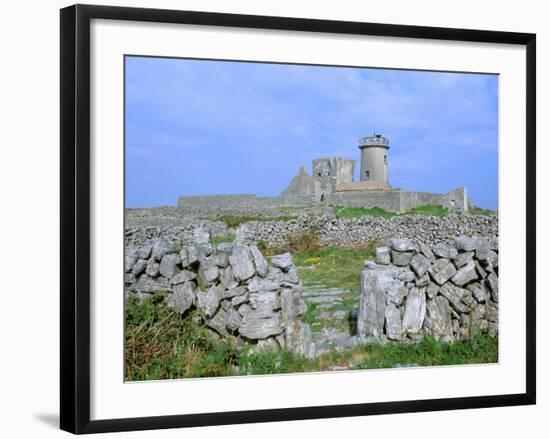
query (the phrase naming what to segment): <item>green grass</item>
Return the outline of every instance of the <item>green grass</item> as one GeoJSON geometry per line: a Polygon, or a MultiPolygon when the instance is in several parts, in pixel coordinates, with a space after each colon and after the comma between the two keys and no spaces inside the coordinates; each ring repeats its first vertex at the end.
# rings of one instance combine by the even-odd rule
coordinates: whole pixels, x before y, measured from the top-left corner
{"type": "Polygon", "coordinates": [[[437,216],[447,216],[449,212],[447,208],[439,205],[422,205],[411,209],[405,212],[404,215],[416,215],[437,216]]]}
{"type": "Polygon", "coordinates": [[[297,217],[295,216],[286,215],[276,216],[266,216],[226,215],[219,215],[210,219],[221,221],[226,223],[228,227],[237,227],[242,224],[251,221],[288,221],[297,217]]]}
{"type": "Polygon", "coordinates": [[[226,235],[214,235],[212,238],[213,244],[217,244],[229,242],[233,242],[234,241],[236,236],[233,234],[230,234],[226,235]]]}
{"type": "Polygon", "coordinates": [[[498,338],[493,338],[479,332],[469,341],[441,342],[427,336],[417,343],[388,343],[384,345],[373,343],[366,346],[364,358],[353,368],[362,369],[391,368],[398,364],[405,365],[417,364],[423,366],[432,366],[489,363],[494,363],[498,361],[498,338]]]}
{"type": "Polygon", "coordinates": [[[400,365],[417,364],[423,366],[459,364],[490,363],[498,361],[498,339],[479,333],[472,340],[444,343],[428,337],[417,343],[392,342],[385,344],[371,343],[353,348],[343,352],[330,352],[313,359],[308,359],[287,350],[270,350],[256,351],[249,345],[238,345],[212,337],[210,332],[190,317],[182,318],[162,304],[163,295],[157,295],[140,303],[131,298],[126,307],[126,342],[125,351],[126,380],[133,381],[201,377],[309,372],[327,370],[337,365],[359,369],[386,368],[400,365]]]}
{"type": "Polygon", "coordinates": [[[484,209],[476,206],[472,206],[469,210],[469,213],[473,215],[496,215],[497,213],[496,211],[488,209],[484,209]]]}
{"type": "Polygon", "coordinates": [[[346,289],[358,293],[360,276],[365,260],[373,259],[375,255],[375,244],[366,247],[350,248],[340,248],[328,247],[310,251],[292,253],[295,264],[299,267],[299,274],[305,285],[317,282],[329,287],[346,289]],[[305,269],[302,267],[314,267],[314,269],[305,269]]]}

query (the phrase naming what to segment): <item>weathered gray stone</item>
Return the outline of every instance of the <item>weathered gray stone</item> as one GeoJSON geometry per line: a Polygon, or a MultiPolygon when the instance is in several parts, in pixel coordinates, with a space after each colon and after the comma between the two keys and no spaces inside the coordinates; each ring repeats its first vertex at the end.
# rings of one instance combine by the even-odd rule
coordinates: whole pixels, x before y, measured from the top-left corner
{"type": "Polygon", "coordinates": [[[250,293],[248,297],[252,308],[257,309],[264,308],[270,311],[274,311],[280,309],[281,305],[279,298],[279,293],[276,291],[262,291],[255,293],[250,293]]]}
{"type": "Polygon", "coordinates": [[[228,337],[228,332],[226,328],[226,316],[227,312],[223,308],[219,307],[217,311],[211,318],[206,320],[206,325],[214,330],[218,334],[223,337],[228,337]]]}
{"type": "Polygon", "coordinates": [[[489,273],[485,281],[486,281],[486,285],[488,286],[491,293],[492,300],[495,302],[498,302],[498,294],[499,290],[498,281],[498,277],[494,274],[496,273],[489,273]]]}
{"type": "Polygon", "coordinates": [[[457,249],[466,252],[474,251],[478,249],[487,247],[487,242],[485,238],[479,237],[470,237],[462,235],[455,239],[455,245],[457,249]]]}
{"type": "Polygon", "coordinates": [[[187,262],[189,266],[197,264],[199,262],[199,258],[200,250],[197,246],[193,245],[186,247],[187,257],[187,262]]]}
{"type": "Polygon", "coordinates": [[[248,313],[252,311],[252,310],[251,306],[247,303],[243,303],[245,304],[240,305],[237,310],[241,316],[243,316],[248,313]]]}
{"type": "Polygon", "coordinates": [[[185,313],[193,304],[195,299],[195,287],[194,282],[188,282],[177,284],[173,289],[173,293],[167,299],[167,304],[181,314],[185,313]]]}
{"type": "Polygon", "coordinates": [[[170,281],[172,285],[176,285],[193,280],[197,278],[197,274],[191,271],[185,270],[183,270],[171,278],[171,281],[170,281]]]}
{"type": "Polygon", "coordinates": [[[386,334],[388,338],[394,340],[398,340],[402,338],[402,330],[401,311],[392,303],[385,306],[385,328],[386,334]]]}
{"type": "Polygon", "coordinates": [[[219,253],[215,254],[212,254],[208,259],[219,268],[224,268],[228,266],[229,264],[229,259],[227,254],[225,253],[219,253]]]}
{"type": "Polygon", "coordinates": [[[465,290],[456,286],[451,283],[446,283],[439,288],[439,293],[447,298],[455,310],[460,313],[467,313],[469,310],[468,306],[462,302],[462,297],[466,294],[467,290],[465,290]]]}
{"type": "Polygon", "coordinates": [[[450,279],[454,284],[458,286],[462,286],[470,282],[479,279],[476,272],[475,265],[473,261],[471,261],[457,271],[455,275],[450,279]]]}
{"type": "Polygon", "coordinates": [[[183,268],[187,268],[191,265],[189,262],[188,256],[188,252],[186,247],[185,247],[179,252],[180,258],[180,264],[183,268]]]}
{"type": "Polygon", "coordinates": [[[165,254],[162,258],[159,269],[161,275],[169,279],[175,276],[180,270],[177,265],[180,263],[180,259],[179,255],[175,254],[165,254]]]}
{"type": "Polygon", "coordinates": [[[488,248],[497,252],[498,252],[499,248],[499,244],[498,237],[490,237],[488,238],[487,239],[487,244],[488,248]]]}
{"type": "Polygon", "coordinates": [[[458,252],[456,248],[452,246],[442,243],[438,243],[432,247],[432,251],[437,257],[451,259],[455,258],[458,254],[458,252]]]}
{"type": "Polygon", "coordinates": [[[158,240],[153,241],[152,250],[152,257],[157,261],[161,261],[162,258],[173,250],[171,245],[167,242],[161,239],[156,239],[158,240]]]}
{"type": "Polygon", "coordinates": [[[417,245],[409,239],[403,238],[392,238],[388,243],[389,247],[393,250],[399,252],[408,252],[417,251],[418,249],[417,245]]]}
{"type": "Polygon", "coordinates": [[[398,306],[402,304],[404,299],[408,293],[408,289],[404,286],[400,285],[397,283],[392,283],[386,291],[386,298],[387,304],[393,303],[398,306]]]}
{"type": "Polygon", "coordinates": [[[416,279],[415,282],[416,286],[419,287],[427,287],[430,282],[430,278],[427,272],[421,277],[416,279]]]}
{"type": "Polygon", "coordinates": [[[213,260],[209,258],[199,265],[198,276],[203,286],[204,285],[208,285],[212,283],[218,279],[220,275],[220,270],[213,260]]]}
{"type": "Polygon", "coordinates": [[[147,266],[147,261],[144,259],[138,259],[138,260],[134,265],[133,269],[132,270],[132,274],[137,277],[145,271],[147,266]]]}
{"type": "Polygon", "coordinates": [[[251,256],[249,251],[247,247],[241,244],[235,244],[231,256],[229,257],[229,261],[233,270],[233,275],[237,280],[244,281],[250,278],[255,274],[256,270],[251,256]]]}
{"type": "Polygon", "coordinates": [[[139,248],[139,258],[142,259],[148,260],[150,258],[152,250],[152,246],[150,243],[146,243],[139,248]]]}
{"type": "Polygon", "coordinates": [[[233,247],[233,243],[229,242],[223,242],[225,243],[220,243],[216,245],[216,249],[218,253],[219,252],[230,254],[232,251],[233,247]]]}
{"type": "Polygon", "coordinates": [[[246,286],[242,285],[231,289],[225,290],[224,289],[223,296],[224,299],[231,298],[238,296],[245,295],[247,292],[246,286]]]}
{"type": "Polygon", "coordinates": [[[279,282],[273,280],[268,278],[262,278],[258,276],[254,276],[250,281],[247,286],[248,292],[255,293],[259,291],[272,291],[279,290],[280,286],[279,282]]]}
{"type": "Polygon", "coordinates": [[[492,265],[493,267],[498,266],[498,254],[494,251],[487,248],[481,248],[483,249],[476,250],[476,257],[480,262],[483,266],[492,265]]]}
{"type": "Polygon", "coordinates": [[[156,262],[153,258],[150,258],[147,262],[145,273],[149,276],[154,278],[160,275],[160,264],[156,262]]]}
{"type": "Polygon", "coordinates": [[[478,282],[470,283],[467,287],[468,290],[471,291],[474,297],[478,302],[483,303],[489,298],[489,293],[487,290],[486,286],[482,283],[478,282]]]}
{"type": "Polygon", "coordinates": [[[440,285],[444,284],[446,282],[456,274],[456,269],[454,265],[450,261],[446,259],[437,259],[428,270],[429,273],[436,283],[440,285]]]}
{"type": "Polygon", "coordinates": [[[413,335],[418,333],[422,327],[426,313],[426,303],[425,288],[412,288],[407,296],[405,303],[402,325],[403,334],[407,335],[411,334],[413,335]]]}
{"type": "Polygon", "coordinates": [[[271,258],[271,262],[273,266],[279,268],[284,271],[288,271],[293,265],[292,258],[291,254],[287,252],[283,254],[274,256],[271,258]]]}
{"type": "Polygon", "coordinates": [[[479,277],[480,278],[482,279],[486,277],[488,273],[487,272],[476,259],[474,262],[475,263],[476,271],[479,277]]]}
{"type": "Polygon", "coordinates": [[[391,253],[392,261],[393,264],[397,266],[408,266],[413,256],[413,252],[395,251],[394,249],[391,253]]]}
{"type": "Polygon", "coordinates": [[[228,309],[224,316],[225,320],[225,327],[231,331],[236,331],[239,327],[241,323],[242,319],[240,314],[235,310],[231,308],[232,309],[228,309]]]}
{"type": "Polygon", "coordinates": [[[428,297],[428,298],[432,299],[437,296],[437,295],[439,291],[439,286],[432,282],[431,282],[427,285],[426,289],[426,293],[428,297]]]}
{"type": "Polygon", "coordinates": [[[267,261],[260,251],[256,245],[250,245],[249,248],[257,273],[262,277],[267,276],[269,266],[267,261]]]}
{"type": "Polygon", "coordinates": [[[172,288],[168,280],[163,277],[159,277],[155,279],[150,277],[146,275],[141,275],[138,279],[134,285],[134,289],[139,292],[149,293],[164,292],[172,292],[172,288]]]}
{"type": "Polygon", "coordinates": [[[126,250],[125,259],[125,270],[126,272],[130,272],[134,269],[133,268],[139,257],[139,249],[137,248],[130,248],[126,250]]]}
{"type": "Polygon", "coordinates": [[[286,348],[306,357],[311,358],[315,356],[315,345],[312,341],[311,330],[310,326],[298,320],[295,320],[284,327],[284,336],[286,348]]]}
{"type": "Polygon", "coordinates": [[[215,286],[211,286],[207,292],[197,291],[196,296],[197,302],[197,306],[202,312],[206,317],[210,317],[214,315],[218,309],[220,302],[222,298],[222,292],[219,287],[215,286]]]}
{"type": "Polygon", "coordinates": [[[407,269],[403,269],[398,275],[398,279],[404,282],[411,282],[415,280],[415,275],[412,271],[407,269]]]}
{"type": "Polygon", "coordinates": [[[426,323],[432,334],[438,339],[444,341],[449,341],[453,339],[453,331],[451,309],[448,300],[442,296],[438,296],[433,299],[427,301],[426,309],[427,309],[426,323]]]}
{"type": "Polygon", "coordinates": [[[387,265],[391,263],[390,248],[388,247],[377,247],[375,251],[376,251],[376,263],[384,265],[387,265]]]}
{"type": "MultiPolygon", "coordinates": [[[[486,305],[486,316],[487,320],[491,322],[498,323],[498,305],[494,302],[488,301],[486,305]]],[[[498,331],[498,326],[497,329],[498,331]]]]}
{"type": "Polygon", "coordinates": [[[274,313],[267,315],[263,309],[258,310],[252,310],[243,315],[241,324],[238,330],[241,336],[247,339],[264,339],[268,337],[277,335],[283,332],[279,315],[274,313]]]}
{"type": "Polygon", "coordinates": [[[413,256],[410,262],[410,265],[412,269],[420,279],[427,271],[431,264],[431,261],[422,254],[417,254],[413,256]]]}
{"type": "Polygon", "coordinates": [[[470,251],[468,252],[463,252],[458,254],[458,255],[453,261],[453,262],[458,270],[470,262],[474,262],[473,261],[474,252],[470,251]]]}
{"type": "Polygon", "coordinates": [[[242,304],[248,302],[248,295],[246,294],[242,294],[244,295],[239,295],[232,297],[231,302],[231,303],[234,307],[238,307],[242,304]]]}
{"type": "Polygon", "coordinates": [[[385,315],[386,297],[386,293],[391,287],[399,284],[387,270],[372,270],[364,269],[361,275],[360,294],[360,302],[357,323],[357,334],[359,338],[376,337],[383,337],[385,315]]]}
{"type": "Polygon", "coordinates": [[[237,287],[239,284],[235,279],[233,275],[233,270],[231,266],[229,266],[225,268],[225,269],[221,271],[220,280],[221,284],[225,287],[224,288],[229,290],[237,287]]]}
{"type": "Polygon", "coordinates": [[[285,274],[283,271],[281,281],[281,285],[286,286],[294,286],[292,285],[297,284],[301,281],[300,280],[297,269],[295,267],[291,267],[285,274]]]}
{"type": "Polygon", "coordinates": [[[430,247],[424,243],[420,243],[419,245],[419,249],[422,254],[431,261],[435,259],[435,255],[433,253],[430,247]]]}

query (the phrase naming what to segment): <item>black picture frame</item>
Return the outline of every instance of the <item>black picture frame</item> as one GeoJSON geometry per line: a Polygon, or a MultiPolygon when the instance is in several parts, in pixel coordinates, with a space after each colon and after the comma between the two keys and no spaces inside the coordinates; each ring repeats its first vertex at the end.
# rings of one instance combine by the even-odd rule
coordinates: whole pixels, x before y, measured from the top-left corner
{"type": "Polygon", "coordinates": [[[103,6],[75,5],[60,10],[60,103],[61,227],[60,350],[60,428],[75,434],[168,428],[297,420],[333,417],[343,417],[535,404],[536,398],[536,227],[536,34],[383,24],[295,18],[103,6]],[[124,20],[264,29],[396,37],[521,45],[526,47],[526,145],[527,149],[526,246],[526,392],[515,394],[390,402],[307,407],[215,413],[187,414],[120,419],[90,420],[90,413],[90,121],[90,23],[91,19],[124,20]]]}

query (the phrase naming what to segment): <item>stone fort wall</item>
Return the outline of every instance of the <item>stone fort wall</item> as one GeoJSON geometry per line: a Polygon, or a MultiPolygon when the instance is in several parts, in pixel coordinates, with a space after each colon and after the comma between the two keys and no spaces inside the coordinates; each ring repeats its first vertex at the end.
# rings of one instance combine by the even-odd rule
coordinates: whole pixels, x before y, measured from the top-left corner
{"type": "MultiPolygon", "coordinates": [[[[333,192],[326,195],[323,200],[324,204],[352,207],[359,207],[372,208],[377,207],[394,212],[404,212],[412,208],[428,204],[439,205],[449,208],[453,208],[466,211],[468,207],[466,189],[460,188],[444,194],[420,192],[413,192],[402,190],[380,190],[333,192]]],[[[318,203],[313,195],[288,195],[269,197],[259,197],[252,194],[232,195],[179,196],[178,207],[204,207],[235,208],[260,207],[307,206],[318,203]]]]}

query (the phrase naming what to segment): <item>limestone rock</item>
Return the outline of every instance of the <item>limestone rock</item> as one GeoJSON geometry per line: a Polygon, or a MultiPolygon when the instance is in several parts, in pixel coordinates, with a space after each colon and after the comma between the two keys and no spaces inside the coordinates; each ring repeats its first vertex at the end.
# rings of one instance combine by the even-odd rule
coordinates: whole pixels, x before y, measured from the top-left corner
{"type": "Polygon", "coordinates": [[[261,291],[256,293],[250,293],[248,297],[250,304],[253,309],[260,309],[264,308],[270,311],[274,311],[280,309],[281,305],[278,292],[274,291],[261,291]]]}
{"type": "Polygon", "coordinates": [[[197,274],[191,271],[185,270],[183,270],[171,278],[171,281],[170,281],[172,285],[176,285],[193,280],[197,278],[197,274]]]}
{"type": "Polygon", "coordinates": [[[160,275],[160,264],[156,262],[155,262],[154,258],[150,258],[147,262],[146,270],[145,271],[146,275],[154,278],[160,275]]]}
{"type": "Polygon", "coordinates": [[[423,243],[422,242],[419,246],[419,249],[422,254],[431,261],[435,259],[435,255],[434,254],[429,246],[423,243]]]}
{"type": "Polygon", "coordinates": [[[447,298],[455,310],[460,313],[467,313],[469,310],[468,306],[461,301],[466,292],[467,291],[454,285],[450,283],[447,283],[439,288],[439,293],[447,298]]]}
{"type": "Polygon", "coordinates": [[[236,331],[239,327],[241,323],[242,319],[240,314],[235,310],[231,308],[226,312],[224,317],[225,321],[225,327],[231,331],[236,331]]]}
{"type": "Polygon", "coordinates": [[[232,253],[229,259],[233,272],[235,278],[240,281],[244,281],[250,278],[255,274],[256,270],[251,256],[249,251],[247,247],[241,244],[239,244],[234,246],[232,253]]]}
{"type": "Polygon", "coordinates": [[[198,308],[201,310],[206,317],[210,317],[214,315],[219,307],[220,302],[222,298],[222,293],[218,287],[212,285],[207,292],[199,291],[196,293],[197,303],[198,308]]]}
{"type": "Polygon", "coordinates": [[[146,275],[141,275],[137,281],[134,285],[135,290],[139,292],[147,293],[166,292],[172,292],[172,288],[168,280],[164,277],[152,278],[146,275]]]}
{"type": "Polygon", "coordinates": [[[256,245],[250,245],[249,248],[257,273],[262,277],[266,276],[268,272],[268,267],[269,269],[268,263],[264,256],[260,252],[256,245]]]}
{"type": "Polygon", "coordinates": [[[406,300],[402,324],[403,333],[407,335],[411,334],[413,335],[418,333],[422,327],[426,313],[426,303],[425,288],[412,288],[409,293],[406,300]]]}
{"type": "Polygon", "coordinates": [[[468,285],[467,288],[473,295],[476,300],[481,303],[485,302],[487,301],[489,297],[489,293],[487,290],[486,286],[482,283],[478,282],[475,282],[468,285]]]}
{"type": "Polygon", "coordinates": [[[470,262],[474,263],[473,262],[473,260],[474,252],[470,251],[468,252],[463,252],[458,254],[458,255],[453,261],[457,269],[459,269],[464,266],[470,262]]]}
{"type": "Polygon", "coordinates": [[[233,275],[233,270],[231,266],[229,266],[225,268],[225,269],[221,271],[220,280],[221,284],[225,287],[224,288],[229,290],[237,287],[239,284],[235,279],[233,275]]]}
{"type": "Polygon", "coordinates": [[[455,245],[457,249],[466,252],[474,251],[478,249],[487,247],[487,243],[485,239],[481,237],[470,237],[462,235],[455,239],[455,245]]]}
{"type": "Polygon", "coordinates": [[[403,302],[404,298],[408,295],[408,289],[404,286],[397,284],[399,283],[393,283],[386,291],[386,298],[387,304],[391,303],[400,306],[403,302]]]}
{"type": "Polygon", "coordinates": [[[279,268],[284,271],[288,271],[293,265],[292,258],[291,254],[287,252],[283,254],[274,256],[272,257],[271,262],[273,266],[279,268]]]}
{"type": "Polygon", "coordinates": [[[195,287],[194,283],[189,281],[176,285],[173,289],[173,293],[167,299],[167,304],[181,314],[185,313],[193,304],[195,299],[195,287]]]}
{"type": "Polygon", "coordinates": [[[277,282],[268,278],[262,278],[258,276],[254,276],[248,284],[247,288],[249,292],[254,293],[261,291],[272,291],[279,290],[280,286],[279,282],[277,282]]]}
{"type": "Polygon", "coordinates": [[[276,313],[266,314],[264,309],[258,310],[251,310],[244,315],[240,326],[238,330],[241,336],[247,339],[264,339],[268,337],[277,335],[283,332],[279,315],[276,313]]]}
{"type": "Polygon", "coordinates": [[[231,289],[224,290],[223,294],[223,298],[225,299],[232,298],[238,296],[245,295],[247,292],[246,286],[242,285],[239,286],[231,289]]]}
{"type": "Polygon", "coordinates": [[[392,303],[388,304],[390,305],[386,305],[385,312],[385,326],[386,334],[388,338],[393,340],[397,340],[401,339],[402,335],[402,328],[401,313],[399,309],[392,303]]]}
{"type": "Polygon", "coordinates": [[[434,280],[438,285],[442,285],[448,280],[452,278],[456,273],[456,269],[454,265],[450,261],[446,259],[438,259],[428,270],[429,273],[434,280]]]}
{"type": "Polygon", "coordinates": [[[145,270],[147,266],[147,261],[144,259],[138,259],[138,260],[135,264],[132,270],[132,274],[137,277],[138,276],[145,271],[145,270]]]}
{"type": "Polygon", "coordinates": [[[142,259],[148,260],[150,258],[152,250],[152,245],[149,243],[142,245],[139,249],[138,255],[139,253],[139,258],[142,259]]]}
{"type": "Polygon", "coordinates": [[[450,279],[454,284],[458,286],[462,286],[474,280],[477,280],[478,278],[476,271],[474,261],[468,263],[457,271],[455,275],[450,279]]]}
{"type": "Polygon", "coordinates": [[[412,252],[399,251],[393,250],[391,253],[392,261],[394,265],[399,266],[408,266],[413,256],[412,252]]]}
{"type": "Polygon", "coordinates": [[[169,253],[172,252],[172,246],[167,242],[161,239],[158,239],[153,242],[152,249],[152,257],[157,261],[161,261],[162,258],[169,253]]]}
{"type": "Polygon", "coordinates": [[[207,258],[204,262],[200,264],[198,272],[199,279],[201,280],[202,285],[209,285],[218,279],[220,275],[220,271],[214,260],[207,258]]]}
{"type": "Polygon", "coordinates": [[[437,296],[437,295],[439,291],[439,286],[432,282],[431,282],[427,285],[426,289],[426,293],[428,297],[428,298],[432,299],[437,296]]]}
{"type": "Polygon", "coordinates": [[[438,296],[428,301],[426,306],[427,312],[426,320],[431,331],[436,338],[443,341],[449,341],[453,339],[453,332],[451,308],[447,299],[442,296],[438,296]]]}
{"type": "Polygon", "coordinates": [[[486,279],[486,283],[491,293],[491,296],[494,302],[498,302],[498,295],[499,289],[498,282],[498,278],[494,273],[490,273],[487,277],[486,279]]]}
{"type": "Polygon", "coordinates": [[[125,271],[127,272],[131,272],[133,268],[139,257],[139,249],[137,248],[130,248],[126,250],[125,259],[125,271]]]}
{"type": "Polygon", "coordinates": [[[415,279],[415,275],[412,271],[407,269],[404,269],[399,273],[398,278],[398,279],[404,282],[413,282],[415,279]]]}
{"type": "Polygon", "coordinates": [[[483,249],[476,250],[476,257],[480,262],[483,266],[491,265],[494,266],[498,266],[498,254],[494,251],[487,248],[483,248],[483,249]]]}
{"type": "Polygon", "coordinates": [[[386,296],[386,291],[399,284],[387,270],[366,270],[362,271],[360,289],[361,287],[360,301],[357,324],[357,334],[359,338],[364,338],[372,336],[380,338],[383,334],[385,316],[386,296]]]}
{"type": "Polygon", "coordinates": [[[427,271],[431,264],[431,261],[422,254],[417,254],[413,256],[410,262],[410,265],[412,269],[420,279],[427,271]]]}
{"type": "Polygon", "coordinates": [[[161,275],[169,279],[175,276],[180,270],[177,265],[180,263],[180,259],[179,255],[175,254],[165,254],[162,258],[159,269],[161,275]]]}
{"type": "Polygon", "coordinates": [[[451,259],[455,258],[458,254],[458,253],[457,249],[449,245],[441,243],[438,243],[432,247],[432,251],[437,257],[451,259]]]}
{"type": "Polygon", "coordinates": [[[249,302],[248,301],[248,295],[246,294],[242,294],[244,295],[239,295],[232,297],[231,302],[231,304],[235,307],[239,307],[241,304],[249,302]]]}
{"type": "Polygon", "coordinates": [[[392,238],[388,243],[389,247],[395,251],[400,252],[408,252],[417,251],[417,245],[409,239],[403,238],[392,238]]]}
{"type": "Polygon", "coordinates": [[[391,260],[390,253],[390,248],[388,247],[377,247],[376,250],[376,263],[384,265],[386,265],[390,264],[391,260]]]}

